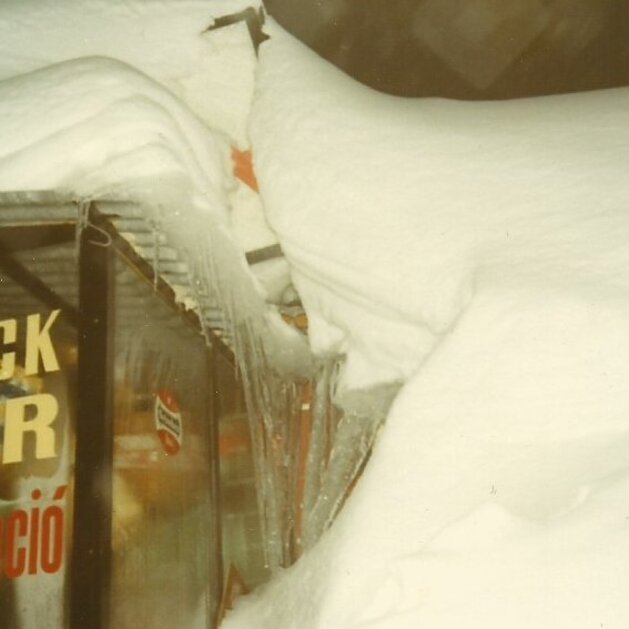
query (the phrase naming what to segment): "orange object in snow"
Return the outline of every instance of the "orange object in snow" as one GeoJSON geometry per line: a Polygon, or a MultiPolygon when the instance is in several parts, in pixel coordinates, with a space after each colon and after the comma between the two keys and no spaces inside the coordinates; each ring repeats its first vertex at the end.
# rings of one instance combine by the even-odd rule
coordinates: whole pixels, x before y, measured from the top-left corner
{"type": "Polygon", "coordinates": [[[232,147],[232,158],[234,165],[234,175],[255,191],[259,191],[256,177],[253,168],[252,159],[252,155],[250,150],[241,151],[236,148],[232,147]]]}

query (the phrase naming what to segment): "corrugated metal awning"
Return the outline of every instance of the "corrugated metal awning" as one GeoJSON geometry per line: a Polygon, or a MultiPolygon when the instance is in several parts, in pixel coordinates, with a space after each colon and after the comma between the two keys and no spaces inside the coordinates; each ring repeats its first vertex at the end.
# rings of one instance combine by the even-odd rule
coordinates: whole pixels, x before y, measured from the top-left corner
{"type": "MultiPolygon", "coordinates": [[[[69,232],[78,234],[84,219],[85,206],[55,191],[0,192],[0,247],[4,256],[9,256],[35,278],[37,278],[68,304],[69,309],[78,309],[77,240],[68,241],[69,232]]],[[[192,310],[213,333],[231,346],[231,338],[216,295],[212,295],[195,286],[189,266],[179,251],[169,243],[167,236],[156,228],[145,208],[133,203],[93,201],[95,208],[107,218],[136,254],[146,261],[169,287],[181,308],[192,310]]],[[[3,274],[0,280],[7,303],[0,307],[0,317],[6,309],[7,316],[17,316],[32,311],[32,300],[27,297],[17,281],[3,274]]],[[[134,318],[133,300],[128,301],[126,317],[134,318]]],[[[143,305],[138,303],[136,316],[142,316],[143,305]]],[[[103,244],[107,245],[107,234],[103,234],[103,244]]]]}

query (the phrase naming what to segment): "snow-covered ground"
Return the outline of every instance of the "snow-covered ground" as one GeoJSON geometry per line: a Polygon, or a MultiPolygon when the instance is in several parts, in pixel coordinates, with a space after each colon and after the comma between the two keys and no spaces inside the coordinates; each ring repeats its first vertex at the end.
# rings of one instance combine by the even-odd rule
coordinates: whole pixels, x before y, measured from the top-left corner
{"type": "MultiPolygon", "coordinates": [[[[404,100],[377,94],[340,74],[271,23],[254,82],[254,58],[232,31],[211,39],[201,33],[213,17],[250,4],[234,0],[88,1],[83,3],[4,0],[0,10],[0,126],[0,189],[59,187],[81,198],[124,196],[159,208],[161,224],[177,242],[218,243],[223,289],[234,284],[234,303],[262,312],[264,307],[242,258],[231,244],[229,144],[252,145],[260,189],[272,235],[260,224],[261,242],[279,238],[309,317],[311,346],[316,353],[346,355],[340,391],[393,382],[404,383],[362,478],[340,516],[318,546],[263,589],[244,599],[224,623],[224,629],[460,629],[580,629],[627,626],[629,535],[629,266],[629,89],[500,103],[459,103],[440,100],[404,100]]],[[[204,264],[205,252],[192,248],[204,264]]]]}
{"type": "Polygon", "coordinates": [[[460,103],[437,100],[409,101],[378,95],[356,84],[276,29],[262,48],[251,129],[258,176],[268,216],[291,263],[294,279],[309,314],[311,343],[318,352],[345,352],[348,358],[341,385],[349,388],[398,379],[406,383],[392,408],[367,469],[340,516],[317,547],[263,590],[241,601],[223,629],[350,629],[558,628],[621,627],[628,623],[629,514],[625,498],[629,480],[629,191],[625,173],[629,162],[629,89],[500,103],[460,103]]]}

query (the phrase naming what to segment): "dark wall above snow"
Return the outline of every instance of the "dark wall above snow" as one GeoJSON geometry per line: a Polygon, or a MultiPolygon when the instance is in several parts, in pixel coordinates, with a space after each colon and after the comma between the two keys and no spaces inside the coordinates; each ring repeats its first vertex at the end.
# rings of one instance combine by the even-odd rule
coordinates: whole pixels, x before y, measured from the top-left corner
{"type": "Polygon", "coordinates": [[[410,96],[439,96],[469,99],[495,99],[596,89],[629,84],[629,3],[624,0],[265,0],[267,10],[286,28],[325,57],[361,81],[385,92],[410,96]]]}

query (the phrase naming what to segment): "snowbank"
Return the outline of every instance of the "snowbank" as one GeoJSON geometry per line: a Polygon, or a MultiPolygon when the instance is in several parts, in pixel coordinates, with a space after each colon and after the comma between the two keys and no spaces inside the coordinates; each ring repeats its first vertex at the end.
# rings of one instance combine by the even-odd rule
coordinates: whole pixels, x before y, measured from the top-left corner
{"type": "Polygon", "coordinates": [[[626,259],[628,189],[626,182],[629,89],[506,102],[464,103],[434,99],[398,99],[378,94],[352,81],[276,28],[271,41],[262,45],[251,131],[259,180],[269,218],[294,269],[294,279],[309,313],[312,346],[320,353],[347,353],[346,385],[350,387],[409,377],[457,320],[480,282],[513,280],[588,286],[597,291],[601,273],[626,287],[628,276],[617,273],[626,259]]]}
{"type": "Polygon", "coordinates": [[[629,483],[626,454],[629,443],[629,390],[623,358],[629,355],[629,321],[626,303],[603,307],[548,294],[543,302],[530,293],[488,292],[474,302],[445,343],[405,387],[393,407],[366,471],[340,516],[320,545],[254,600],[245,600],[223,629],[258,627],[347,629],[351,627],[455,629],[459,627],[586,628],[601,622],[606,626],[623,626],[629,616],[625,560],[629,547],[627,511],[623,495],[629,483]]]}
{"type": "Polygon", "coordinates": [[[626,626],[629,616],[626,596],[629,518],[625,498],[629,481],[629,189],[624,176],[629,160],[629,89],[500,103],[460,103],[435,100],[409,101],[378,95],[350,81],[276,28],[270,41],[263,45],[251,127],[257,170],[271,225],[277,230],[311,321],[311,344],[320,353],[347,353],[343,385],[349,389],[383,381],[407,380],[388,418],[363,477],[339,517],[317,547],[261,591],[243,598],[222,629],[390,629],[529,628],[578,629],[626,626]]]}

